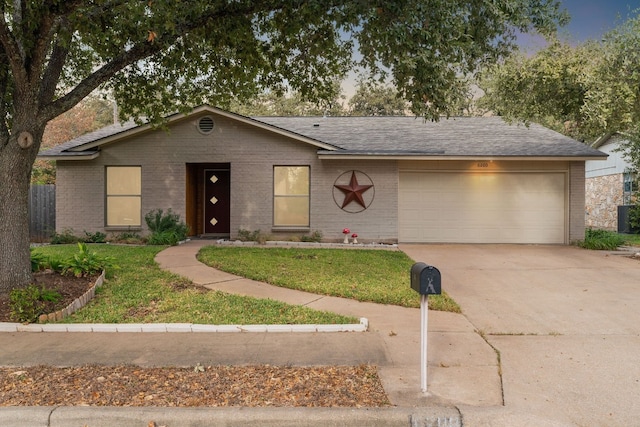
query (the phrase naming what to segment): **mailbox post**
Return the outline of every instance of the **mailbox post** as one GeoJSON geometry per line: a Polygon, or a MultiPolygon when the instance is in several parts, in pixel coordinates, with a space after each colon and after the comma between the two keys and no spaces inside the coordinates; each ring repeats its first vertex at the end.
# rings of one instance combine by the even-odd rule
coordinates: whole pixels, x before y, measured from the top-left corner
{"type": "Polygon", "coordinates": [[[418,262],[413,265],[411,269],[411,287],[421,295],[421,392],[427,393],[427,342],[428,320],[428,295],[435,294],[441,294],[441,275],[438,269],[423,262],[418,262]]]}

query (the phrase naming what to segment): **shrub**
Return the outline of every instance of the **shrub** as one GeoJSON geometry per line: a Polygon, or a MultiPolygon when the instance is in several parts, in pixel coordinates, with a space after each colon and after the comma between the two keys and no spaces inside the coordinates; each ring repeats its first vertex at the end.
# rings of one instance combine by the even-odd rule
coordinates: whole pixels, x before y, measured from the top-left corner
{"type": "Polygon", "coordinates": [[[80,242],[80,238],[73,234],[73,232],[70,228],[62,231],[62,233],[58,233],[54,232],[51,237],[50,244],[68,244],[80,242]]]}
{"type": "Polygon", "coordinates": [[[161,208],[150,212],[145,215],[145,221],[151,233],[147,242],[149,245],[175,245],[180,241],[185,240],[188,234],[189,230],[188,226],[180,219],[179,215],[175,214],[169,208],[165,214],[161,208]]]}
{"type": "Polygon", "coordinates": [[[629,210],[629,224],[632,231],[636,233],[640,233],[640,203],[638,203],[629,210]]]}
{"type": "Polygon", "coordinates": [[[17,289],[13,289],[10,293],[10,310],[12,319],[22,322],[35,322],[41,314],[45,314],[44,310],[46,306],[46,302],[56,302],[60,300],[61,296],[57,291],[39,287],[32,284],[25,288],[17,289]]]}
{"type": "Polygon", "coordinates": [[[133,232],[124,232],[122,233],[114,235],[108,240],[115,243],[134,244],[143,244],[147,241],[139,233],[133,232]]]}
{"type": "Polygon", "coordinates": [[[92,233],[85,231],[85,237],[81,239],[83,242],[88,243],[105,243],[106,241],[106,234],[101,232],[96,232],[92,233]]]}
{"type": "Polygon", "coordinates": [[[263,234],[260,229],[252,231],[247,230],[243,229],[238,229],[237,239],[241,241],[253,241],[263,245],[271,237],[267,234],[263,234]]]}
{"type": "Polygon", "coordinates": [[[84,243],[78,243],[79,252],[71,258],[63,262],[61,269],[63,274],[72,274],[79,277],[89,276],[100,272],[108,267],[117,268],[113,264],[113,257],[101,257],[95,252],[90,252],[86,244],[84,243]]]}
{"type": "Polygon", "coordinates": [[[308,235],[304,235],[301,237],[301,241],[306,242],[315,242],[317,243],[322,241],[322,235],[321,231],[317,230],[315,230],[315,231],[310,234],[312,235],[306,236],[308,235]]]}
{"type": "Polygon", "coordinates": [[[606,230],[594,229],[588,228],[585,232],[585,240],[579,244],[580,246],[587,249],[598,250],[615,250],[624,243],[624,238],[616,233],[606,230]]]}
{"type": "Polygon", "coordinates": [[[147,245],[169,245],[171,246],[176,245],[187,237],[180,234],[174,230],[166,230],[168,231],[155,232],[150,235],[147,240],[147,245]]]}
{"type": "Polygon", "coordinates": [[[31,270],[33,272],[37,272],[45,269],[49,267],[50,265],[49,261],[48,261],[47,257],[40,253],[33,251],[33,248],[30,248],[31,270]]]}

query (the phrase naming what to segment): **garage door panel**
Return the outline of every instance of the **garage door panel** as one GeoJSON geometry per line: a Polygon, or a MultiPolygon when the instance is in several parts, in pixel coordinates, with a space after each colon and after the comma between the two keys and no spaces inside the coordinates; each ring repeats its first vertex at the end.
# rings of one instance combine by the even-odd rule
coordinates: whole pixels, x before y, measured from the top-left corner
{"type": "Polygon", "coordinates": [[[428,172],[400,172],[399,223],[399,241],[405,242],[513,243],[565,243],[565,174],[561,172],[511,173],[428,172]]]}

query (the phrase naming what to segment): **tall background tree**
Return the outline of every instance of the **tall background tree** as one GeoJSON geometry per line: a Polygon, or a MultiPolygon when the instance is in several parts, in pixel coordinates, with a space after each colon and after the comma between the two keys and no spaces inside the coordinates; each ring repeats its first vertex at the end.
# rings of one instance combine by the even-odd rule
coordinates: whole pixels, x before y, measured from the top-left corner
{"type": "Polygon", "coordinates": [[[233,99],[247,99],[266,89],[281,91],[290,88],[310,100],[330,98],[333,82],[354,65],[352,57],[354,42],[359,43],[359,65],[381,79],[387,75],[415,114],[433,118],[446,113],[458,75],[470,75],[482,64],[492,62],[511,51],[516,32],[536,29],[548,34],[565,18],[556,0],[435,1],[417,0],[374,1],[332,0],[285,1],[263,0],[142,0],[1,0],[0,11],[0,292],[27,285],[31,281],[27,216],[30,175],[47,123],[71,108],[97,89],[111,91],[118,102],[121,118],[147,116],[152,123],[159,123],[167,112],[187,111],[191,106],[206,102],[224,107],[233,99]]]}
{"type": "Polygon", "coordinates": [[[313,100],[305,99],[301,93],[297,91],[286,93],[280,93],[275,91],[269,90],[249,99],[241,100],[233,100],[228,107],[230,111],[247,116],[321,116],[325,115],[334,116],[339,116],[344,114],[343,106],[344,98],[339,82],[335,81],[333,85],[332,92],[329,96],[323,99],[313,100]]]}
{"type": "Polygon", "coordinates": [[[400,95],[395,88],[385,85],[364,81],[360,81],[356,88],[356,92],[349,101],[348,106],[348,114],[354,116],[389,116],[406,115],[408,111],[408,104],[400,95]]]}
{"type": "MultiPolygon", "coordinates": [[[[533,121],[541,123],[582,141],[590,142],[603,135],[619,132],[626,134],[631,140],[630,149],[640,139],[640,15],[634,16],[598,41],[588,41],[575,47],[557,40],[551,40],[547,47],[530,56],[523,54],[513,55],[505,60],[483,70],[479,84],[486,94],[479,101],[480,105],[511,121],[533,121]]],[[[640,166],[640,149],[629,155],[636,165],[640,166]]]]}

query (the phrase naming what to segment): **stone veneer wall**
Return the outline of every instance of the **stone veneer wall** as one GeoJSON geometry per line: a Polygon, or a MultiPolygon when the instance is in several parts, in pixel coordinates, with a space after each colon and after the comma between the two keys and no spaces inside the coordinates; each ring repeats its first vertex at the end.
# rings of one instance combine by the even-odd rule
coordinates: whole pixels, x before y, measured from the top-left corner
{"type": "Polygon", "coordinates": [[[617,214],[617,206],[623,204],[623,174],[613,174],[586,179],[585,187],[586,191],[585,206],[586,211],[585,218],[585,226],[594,228],[613,230],[617,230],[618,221],[617,214]]]}

